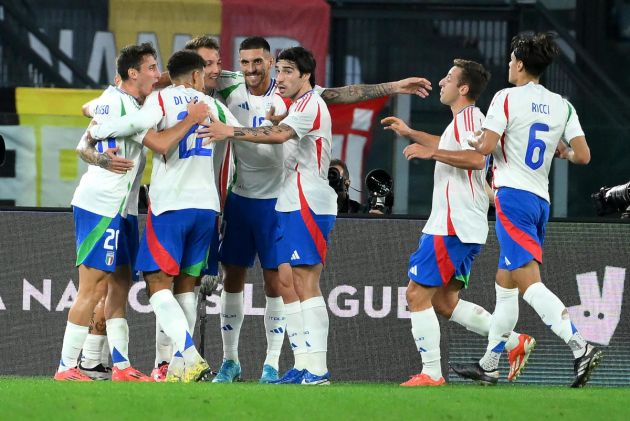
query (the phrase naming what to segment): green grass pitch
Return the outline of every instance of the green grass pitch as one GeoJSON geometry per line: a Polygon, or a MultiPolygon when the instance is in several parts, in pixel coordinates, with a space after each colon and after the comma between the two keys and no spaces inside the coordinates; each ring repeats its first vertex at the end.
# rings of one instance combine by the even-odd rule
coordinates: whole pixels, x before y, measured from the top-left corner
{"type": "Polygon", "coordinates": [[[495,387],[483,387],[475,385],[457,385],[434,388],[402,388],[395,384],[335,383],[330,386],[272,386],[253,383],[217,384],[150,384],[99,382],[89,383],[56,382],[50,379],[38,378],[5,378],[0,378],[0,419],[71,419],[94,420],[106,419],[155,420],[193,419],[216,420],[302,420],[478,420],[543,420],[630,420],[630,388],[584,388],[502,385],[495,387]]]}

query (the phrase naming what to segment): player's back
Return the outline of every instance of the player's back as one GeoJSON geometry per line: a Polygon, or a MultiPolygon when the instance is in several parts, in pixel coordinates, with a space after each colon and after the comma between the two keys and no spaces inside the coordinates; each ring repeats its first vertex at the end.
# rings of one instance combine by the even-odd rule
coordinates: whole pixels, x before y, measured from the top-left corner
{"type": "Polygon", "coordinates": [[[501,112],[507,120],[507,126],[493,153],[495,166],[494,175],[494,187],[510,187],[531,192],[549,201],[548,180],[551,165],[558,142],[563,137],[571,116],[574,111],[571,105],[559,95],[548,90],[542,85],[531,82],[525,85],[500,91],[495,97],[483,127],[487,127],[501,112]]]}
{"type": "MultiPolygon", "coordinates": [[[[133,161],[135,166],[124,174],[118,174],[104,169],[95,165],[89,165],[87,171],[82,177],[72,200],[73,205],[97,214],[112,217],[122,210],[128,198],[130,188],[138,171],[139,163],[142,157],[142,137],[137,135],[124,137],[112,138],[98,141],[95,146],[97,151],[101,153],[108,149],[119,147],[116,155],[133,161]]],[[[135,112],[141,107],[134,98],[117,87],[109,86],[94,103],[94,120],[99,123],[135,112]]]]}
{"type": "MultiPolygon", "coordinates": [[[[152,212],[156,215],[168,210],[188,209],[190,208],[219,210],[219,198],[214,180],[213,161],[213,144],[203,146],[203,139],[197,137],[195,131],[199,126],[195,125],[185,134],[176,147],[171,149],[166,155],[160,155],[154,154],[150,193],[152,212]]],[[[162,120],[158,124],[158,130],[163,130],[174,126],[187,116],[187,107],[190,102],[197,101],[203,101],[207,102],[211,111],[220,118],[224,114],[224,110],[216,100],[208,97],[199,91],[181,86],[170,86],[148,97],[145,106],[153,106],[156,101],[159,105],[163,114],[162,120]]]]}

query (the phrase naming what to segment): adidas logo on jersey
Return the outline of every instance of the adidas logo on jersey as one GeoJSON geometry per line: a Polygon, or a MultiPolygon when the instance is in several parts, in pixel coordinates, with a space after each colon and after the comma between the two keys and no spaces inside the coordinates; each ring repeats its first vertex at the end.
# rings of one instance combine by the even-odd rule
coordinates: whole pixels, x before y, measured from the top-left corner
{"type": "Polygon", "coordinates": [[[245,110],[249,111],[249,105],[247,101],[243,103],[238,105],[238,107],[239,107],[245,110]]]}
{"type": "Polygon", "coordinates": [[[299,254],[298,254],[297,250],[294,250],[291,256],[291,260],[293,261],[294,260],[299,260],[300,258],[299,254]]]}
{"type": "Polygon", "coordinates": [[[508,266],[512,265],[511,264],[511,263],[507,257],[504,257],[505,264],[508,266]]]}
{"type": "Polygon", "coordinates": [[[414,275],[417,276],[417,265],[412,266],[409,270],[409,274],[410,273],[414,275]]]}

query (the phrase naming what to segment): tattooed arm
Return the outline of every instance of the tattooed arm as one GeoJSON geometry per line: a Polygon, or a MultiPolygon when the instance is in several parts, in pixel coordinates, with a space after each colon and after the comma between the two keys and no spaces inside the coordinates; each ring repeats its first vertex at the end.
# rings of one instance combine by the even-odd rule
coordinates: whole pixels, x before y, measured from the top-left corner
{"type": "Polygon", "coordinates": [[[227,138],[255,143],[274,144],[281,144],[292,138],[298,136],[293,128],[285,124],[280,124],[277,126],[263,126],[255,128],[234,127],[228,126],[214,119],[214,122],[197,130],[198,137],[205,138],[203,144],[206,145],[212,142],[223,140],[227,138]]]}
{"type": "Polygon", "coordinates": [[[427,79],[414,77],[397,81],[379,84],[369,85],[364,84],[360,85],[353,85],[337,88],[326,88],[321,94],[322,99],[328,104],[345,104],[358,102],[390,95],[397,94],[414,94],[424,98],[428,95],[431,89],[431,83],[427,79]]]}
{"type": "Polygon", "coordinates": [[[95,165],[118,174],[124,174],[133,167],[133,161],[122,158],[115,155],[118,150],[118,147],[108,149],[101,153],[98,152],[95,147],[97,141],[89,137],[88,131],[86,131],[79,142],[76,148],[76,151],[79,157],[85,162],[90,165],[95,165]]]}

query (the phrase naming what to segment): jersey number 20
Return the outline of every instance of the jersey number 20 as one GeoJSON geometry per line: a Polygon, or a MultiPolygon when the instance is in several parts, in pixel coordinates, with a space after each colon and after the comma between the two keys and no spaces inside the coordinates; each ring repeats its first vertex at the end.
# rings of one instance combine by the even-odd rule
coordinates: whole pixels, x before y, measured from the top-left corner
{"type": "Polygon", "coordinates": [[[546,149],[546,145],[544,141],[538,138],[538,132],[549,132],[549,126],[543,123],[534,123],[530,128],[529,133],[529,137],[527,149],[525,157],[525,163],[531,168],[535,170],[542,166],[544,158],[544,154],[546,149]],[[537,155],[534,161],[534,155],[537,151],[537,155]]]}

